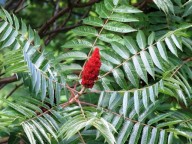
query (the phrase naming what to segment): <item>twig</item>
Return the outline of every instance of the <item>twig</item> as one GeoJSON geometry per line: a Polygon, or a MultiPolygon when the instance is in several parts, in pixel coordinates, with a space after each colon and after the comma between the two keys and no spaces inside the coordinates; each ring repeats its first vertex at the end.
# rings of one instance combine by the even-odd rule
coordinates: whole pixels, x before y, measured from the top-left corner
{"type": "MultiPolygon", "coordinates": [[[[87,7],[92,5],[95,4],[95,3],[101,1],[99,0],[90,0],[89,2],[85,3],[79,3],[78,4],[79,0],[73,3],[69,0],[68,2],[68,6],[65,8],[61,10],[52,17],[44,24],[43,24],[39,30],[39,34],[41,37],[45,36],[45,33],[47,29],[51,27],[51,26],[56,20],[62,16],[67,12],[68,12],[73,8],[78,8],[87,7]]],[[[62,31],[66,30],[64,31],[68,30],[67,28],[61,29],[63,28],[60,28],[56,30],[51,32],[51,33],[56,32],[62,31]]]]}
{"type": "Polygon", "coordinates": [[[18,13],[27,7],[29,5],[26,5],[16,10],[15,13],[18,13]]]}
{"type": "Polygon", "coordinates": [[[80,141],[84,144],[86,144],[80,132],[78,132],[79,138],[80,136],[80,141]]]}
{"type": "Polygon", "coordinates": [[[17,4],[15,8],[14,12],[17,13],[21,10],[20,6],[24,4],[23,3],[26,1],[24,0],[20,0],[17,4]]]}
{"type": "Polygon", "coordinates": [[[72,29],[81,25],[82,22],[82,18],[83,19],[88,15],[91,8],[90,6],[89,9],[85,12],[77,23],[71,26],[65,27],[64,26],[66,25],[70,18],[72,13],[72,8],[69,12],[69,15],[68,16],[63,23],[59,28],[55,29],[44,34],[44,36],[51,34],[45,41],[45,45],[49,45],[48,44],[51,40],[52,38],[56,36],[59,32],[64,31],[66,32],[72,29]]]}
{"type": "Polygon", "coordinates": [[[39,32],[38,32],[41,37],[42,37],[45,30],[51,26],[51,24],[55,22],[55,20],[62,16],[63,14],[70,10],[70,8],[68,7],[66,8],[65,8],[60,11],[55,15],[48,20],[40,29],[39,32]]]}
{"type": "Polygon", "coordinates": [[[71,10],[69,15],[64,22],[60,27],[54,30],[50,31],[45,34],[44,35],[44,36],[47,35],[54,33],[57,33],[63,31],[68,31],[72,29],[81,25],[81,23],[82,19],[86,17],[87,16],[89,12],[91,7],[90,7],[84,15],[82,15],[81,19],[80,17],[81,21],[80,19],[76,24],[66,27],[64,27],[68,21],[71,15],[72,11],[73,10],[71,10]]]}
{"type": "Polygon", "coordinates": [[[80,93],[78,91],[73,88],[72,88],[67,84],[66,83],[66,88],[68,88],[70,90],[75,92],[76,93],[80,93]]]}
{"type": "MultiPolygon", "coordinates": [[[[157,128],[155,127],[154,126],[139,122],[139,121],[126,117],[125,117],[121,114],[119,114],[108,109],[102,107],[100,108],[106,112],[108,112],[120,117],[122,117],[126,120],[128,120],[134,123],[139,123],[144,126],[148,126],[152,128],[157,128]]],[[[82,101],[80,101],[81,104],[94,107],[97,108],[98,106],[93,104],[82,101]]],[[[161,128],[160,130],[162,130],[161,128]]]]}
{"type": "MultiPolygon", "coordinates": [[[[45,41],[45,45],[49,45],[48,44],[54,36],[56,36],[58,32],[59,32],[61,31],[55,32],[53,30],[51,31],[50,31],[44,34],[43,36],[49,35],[47,39],[45,41]]],[[[69,20],[71,16],[72,8],[70,11],[69,9],[69,13],[68,16],[63,23],[59,28],[61,28],[65,26],[69,20]]],[[[66,29],[66,31],[68,31],[74,27],[66,29]]],[[[58,28],[53,29],[55,30],[58,28]]]]}
{"type": "Polygon", "coordinates": [[[172,77],[175,75],[184,64],[190,61],[192,61],[192,57],[185,59],[181,65],[177,67],[177,68],[173,73],[171,76],[172,77]]]}
{"type": "Polygon", "coordinates": [[[5,97],[6,99],[10,97],[17,89],[23,85],[23,83],[20,84],[15,86],[15,88],[6,96],[5,97]]]}
{"type": "MultiPolygon", "coordinates": [[[[79,92],[77,93],[79,94],[77,94],[67,102],[64,103],[59,105],[60,106],[63,108],[64,108],[69,105],[74,103],[74,101],[75,103],[77,99],[78,100],[80,96],[84,93],[85,89],[85,87],[82,87],[81,91],[79,92]]],[[[27,120],[21,123],[27,122],[31,120],[41,116],[48,113],[56,107],[53,107],[48,110],[38,115],[37,116],[27,120]]]]}
{"type": "MultiPolygon", "coordinates": [[[[53,16],[55,16],[59,10],[59,0],[56,0],[55,9],[54,13],[53,11],[53,16]]],[[[57,22],[56,20],[53,24],[54,29],[56,26],[57,28],[57,22]]]]}

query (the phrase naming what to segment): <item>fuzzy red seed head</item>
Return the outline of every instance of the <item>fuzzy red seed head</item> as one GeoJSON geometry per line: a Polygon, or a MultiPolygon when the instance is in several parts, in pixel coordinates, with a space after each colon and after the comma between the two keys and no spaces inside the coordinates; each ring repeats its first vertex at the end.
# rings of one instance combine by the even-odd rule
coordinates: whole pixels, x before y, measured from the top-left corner
{"type": "Polygon", "coordinates": [[[85,87],[88,88],[92,88],[94,84],[95,80],[99,79],[98,78],[99,72],[101,65],[100,57],[99,48],[97,48],[93,51],[92,55],[86,63],[82,72],[82,80],[81,84],[85,87]]]}

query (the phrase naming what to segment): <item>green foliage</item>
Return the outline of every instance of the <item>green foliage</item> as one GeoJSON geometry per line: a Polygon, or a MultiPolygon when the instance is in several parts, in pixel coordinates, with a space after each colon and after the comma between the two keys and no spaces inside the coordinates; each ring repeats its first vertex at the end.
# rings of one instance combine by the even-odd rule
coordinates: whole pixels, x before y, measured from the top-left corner
{"type": "Polygon", "coordinates": [[[191,10],[191,1],[179,0],[155,0],[149,7],[152,12],[148,13],[144,13],[135,7],[126,4],[120,0],[104,0],[99,3],[95,4],[95,8],[89,16],[83,20],[83,25],[73,29],[71,34],[73,38],[65,41],[62,47],[65,52],[57,55],[52,51],[48,54],[38,35],[31,27],[27,27],[25,23],[17,18],[14,14],[10,14],[2,8],[0,12],[1,21],[0,22],[0,73],[5,73],[7,77],[15,73],[27,89],[29,95],[12,96],[11,98],[4,97],[1,99],[5,104],[4,108],[0,111],[0,138],[5,136],[16,137],[9,141],[11,143],[18,138],[24,140],[28,143],[34,144],[39,143],[43,144],[48,143],[104,143],[115,144],[132,143],[153,144],[190,143],[192,139],[192,118],[191,113],[192,95],[192,91],[191,87],[192,83],[192,57],[192,43],[190,30],[192,24],[184,22],[191,20],[190,14],[191,10]],[[101,59],[102,65],[100,70],[100,74],[93,88],[84,90],[80,84],[81,78],[81,72],[85,63],[96,46],[100,49],[101,59]],[[76,102],[79,106],[72,104],[76,102]],[[50,56],[55,54],[55,58],[50,56]]]}

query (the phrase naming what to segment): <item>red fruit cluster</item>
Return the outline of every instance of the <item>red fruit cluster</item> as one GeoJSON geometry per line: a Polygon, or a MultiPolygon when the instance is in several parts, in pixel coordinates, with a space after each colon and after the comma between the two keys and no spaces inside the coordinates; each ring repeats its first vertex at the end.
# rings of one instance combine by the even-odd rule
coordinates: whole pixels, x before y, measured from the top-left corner
{"type": "Polygon", "coordinates": [[[100,57],[99,48],[97,48],[93,51],[92,55],[86,63],[82,72],[82,80],[81,84],[85,87],[88,88],[92,88],[94,84],[94,83],[98,78],[99,72],[101,65],[100,57]]]}

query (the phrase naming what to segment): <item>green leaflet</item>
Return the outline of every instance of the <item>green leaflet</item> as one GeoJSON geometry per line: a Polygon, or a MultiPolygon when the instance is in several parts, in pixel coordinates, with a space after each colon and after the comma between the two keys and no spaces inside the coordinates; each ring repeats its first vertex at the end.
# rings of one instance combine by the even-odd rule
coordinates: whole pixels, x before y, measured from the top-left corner
{"type": "Polygon", "coordinates": [[[55,60],[60,61],[69,59],[82,60],[86,59],[87,57],[86,53],[81,52],[77,51],[71,51],[73,52],[68,52],[61,55],[55,60]]]}
{"type": "Polygon", "coordinates": [[[111,20],[117,21],[120,22],[138,22],[139,20],[133,16],[127,14],[123,14],[116,13],[112,14],[109,18],[111,20]]]}
{"type": "Polygon", "coordinates": [[[128,33],[136,31],[136,30],[126,24],[125,24],[118,22],[108,22],[104,27],[104,29],[116,32],[123,33],[128,33]]]}
{"type": "Polygon", "coordinates": [[[128,61],[130,62],[127,62],[123,64],[123,68],[127,77],[134,86],[138,87],[138,84],[139,80],[137,74],[136,75],[134,67],[132,63],[133,62],[128,61]]]}
{"type": "Polygon", "coordinates": [[[154,78],[155,78],[154,69],[154,67],[152,59],[148,52],[144,51],[141,51],[140,56],[141,54],[141,58],[148,73],[154,78]]]}
{"type": "Polygon", "coordinates": [[[107,9],[103,3],[98,3],[96,6],[96,11],[99,15],[101,18],[109,18],[111,14],[112,13],[108,10],[107,9]]]}
{"type": "Polygon", "coordinates": [[[128,59],[130,55],[130,54],[123,45],[120,44],[116,42],[112,42],[111,45],[114,51],[120,56],[124,59],[128,59]]]}
{"type": "Polygon", "coordinates": [[[22,124],[24,130],[31,144],[36,144],[36,140],[35,142],[34,136],[32,132],[30,127],[26,124],[22,124]]]}
{"type": "Polygon", "coordinates": [[[113,4],[116,5],[119,3],[119,0],[113,0],[113,4]]]}
{"type": "Polygon", "coordinates": [[[185,7],[185,11],[182,17],[186,17],[187,16],[191,13],[192,9],[191,3],[192,3],[191,1],[188,1],[188,3],[186,3],[185,7]]]}
{"type": "Polygon", "coordinates": [[[152,46],[149,47],[149,52],[155,65],[160,69],[163,70],[163,66],[162,66],[159,54],[157,51],[156,47],[152,46]]]}
{"type": "Polygon", "coordinates": [[[138,50],[138,47],[137,47],[135,42],[131,37],[127,36],[128,37],[124,37],[124,43],[125,45],[132,54],[136,54],[138,50]]]}
{"type": "Polygon", "coordinates": [[[143,31],[140,30],[140,32],[139,30],[136,37],[137,43],[140,49],[144,49],[146,46],[146,38],[143,31]]]}
{"type": "Polygon", "coordinates": [[[108,61],[112,63],[117,65],[121,63],[120,61],[121,60],[116,57],[112,57],[114,56],[110,55],[109,51],[108,54],[106,52],[102,52],[101,50],[101,56],[108,61]]]}
{"type": "Polygon", "coordinates": [[[134,106],[137,114],[139,115],[140,107],[139,99],[139,95],[138,91],[135,91],[134,94],[134,106]]]}
{"type": "Polygon", "coordinates": [[[74,29],[73,28],[73,32],[77,35],[82,36],[97,36],[98,34],[97,30],[95,28],[88,26],[82,26],[78,27],[74,29]]]}
{"type": "Polygon", "coordinates": [[[139,13],[143,12],[138,9],[131,6],[121,5],[123,6],[121,6],[114,8],[114,11],[118,13],[139,13]]]}
{"type": "Polygon", "coordinates": [[[111,33],[107,34],[101,34],[99,37],[100,40],[105,42],[108,43],[117,42],[121,44],[123,44],[123,40],[122,39],[119,35],[113,34],[109,34],[111,33]]]}
{"type": "Polygon", "coordinates": [[[90,16],[88,17],[84,19],[83,18],[83,23],[89,25],[93,26],[102,27],[103,26],[103,22],[102,19],[101,19],[97,17],[92,17],[90,16]]]}
{"type": "Polygon", "coordinates": [[[154,2],[157,6],[158,8],[163,10],[164,12],[164,13],[168,14],[170,12],[174,14],[174,10],[173,3],[172,4],[171,0],[164,1],[158,0],[154,0],[154,2]]]}
{"type": "Polygon", "coordinates": [[[177,54],[177,50],[172,40],[168,38],[165,38],[165,43],[166,41],[167,46],[172,53],[177,56],[179,56],[177,54]]]}
{"type": "Polygon", "coordinates": [[[117,144],[120,144],[125,143],[125,142],[130,134],[133,126],[133,123],[130,121],[125,121],[125,122],[122,128],[119,133],[118,137],[117,138],[117,144]]]}
{"type": "Polygon", "coordinates": [[[160,133],[159,144],[162,144],[167,143],[167,135],[165,131],[166,130],[161,130],[160,133]]]}
{"type": "Polygon", "coordinates": [[[123,98],[123,114],[125,118],[127,114],[128,102],[130,98],[130,93],[129,92],[125,92],[123,98]]]}
{"type": "Polygon", "coordinates": [[[168,58],[167,53],[165,48],[165,44],[163,42],[159,41],[157,43],[157,47],[160,54],[163,59],[168,62],[168,58]]]}
{"type": "Polygon", "coordinates": [[[74,40],[67,42],[64,46],[63,44],[63,48],[91,48],[92,46],[92,45],[89,41],[81,39],[76,39],[78,40],[74,40]]]}
{"type": "Polygon", "coordinates": [[[155,32],[153,32],[149,35],[148,40],[148,45],[152,45],[155,39],[155,32]]]}
{"type": "Polygon", "coordinates": [[[151,137],[149,141],[149,144],[153,144],[157,142],[158,136],[158,132],[157,128],[153,128],[151,133],[151,137]]]}
{"type": "Polygon", "coordinates": [[[173,34],[171,36],[172,40],[177,47],[178,48],[182,51],[182,47],[181,43],[177,37],[173,34]]]}
{"type": "Polygon", "coordinates": [[[121,88],[126,89],[127,89],[126,86],[127,85],[125,79],[124,80],[124,75],[122,71],[119,69],[114,69],[116,70],[112,70],[114,71],[112,72],[115,79],[117,83],[121,88]]]}
{"type": "Polygon", "coordinates": [[[142,130],[142,126],[138,123],[136,123],[133,128],[133,133],[131,135],[129,140],[129,144],[136,143],[138,142],[141,130],[142,130]]]}
{"type": "Polygon", "coordinates": [[[149,126],[145,126],[143,129],[143,131],[141,140],[143,144],[147,144],[149,137],[149,130],[150,130],[149,126]]]}
{"type": "Polygon", "coordinates": [[[148,83],[147,75],[146,68],[145,70],[144,66],[143,62],[142,62],[140,57],[136,55],[136,56],[133,57],[133,62],[135,69],[137,73],[141,78],[143,80],[147,83],[148,83]]]}

